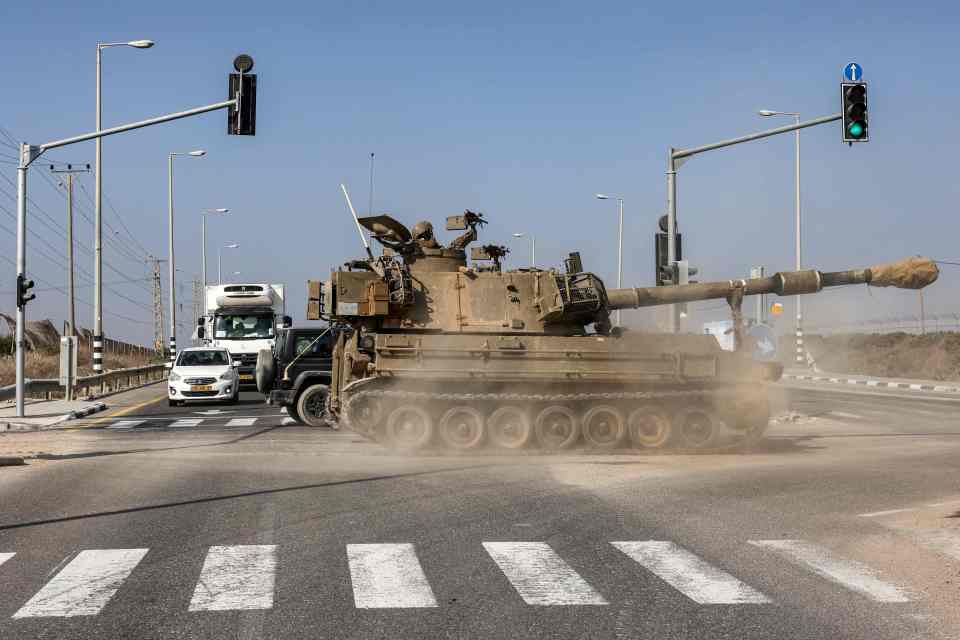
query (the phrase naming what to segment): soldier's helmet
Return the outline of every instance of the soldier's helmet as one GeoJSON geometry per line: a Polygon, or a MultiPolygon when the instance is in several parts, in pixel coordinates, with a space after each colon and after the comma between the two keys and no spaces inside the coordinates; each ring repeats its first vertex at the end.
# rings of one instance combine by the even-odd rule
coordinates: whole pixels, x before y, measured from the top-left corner
{"type": "Polygon", "coordinates": [[[421,221],[416,223],[412,229],[412,234],[415,240],[429,240],[433,238],[433,225],[428,221],[421,221]]]}

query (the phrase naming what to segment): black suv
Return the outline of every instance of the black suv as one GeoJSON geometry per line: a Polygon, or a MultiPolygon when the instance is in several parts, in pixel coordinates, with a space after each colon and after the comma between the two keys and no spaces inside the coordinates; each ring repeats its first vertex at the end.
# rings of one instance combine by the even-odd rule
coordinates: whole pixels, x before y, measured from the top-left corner
{"type": "Polygon", "coordinates": [[[287,407],[288,415],[296,421],[312,426],[329,426],[325,407],[331,376],[331,362],[332,352],[339,330],[319,327],[293,327],[279,331],[272,351],[264,349],[258,355],[256,370],[256,379],[258,390],[267,396],[267,403],[287,407]]]}

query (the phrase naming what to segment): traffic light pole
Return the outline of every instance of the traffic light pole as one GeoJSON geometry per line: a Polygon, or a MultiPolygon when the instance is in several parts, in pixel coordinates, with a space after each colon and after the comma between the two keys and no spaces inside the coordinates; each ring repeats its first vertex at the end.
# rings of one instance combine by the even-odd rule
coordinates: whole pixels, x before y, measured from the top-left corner
{"type": "MultiPolygon", "coordinates": [[[[185,111],[165,115],[145,120],[55,141],[37,146],[24,143],[20,144],[19,163],[17,169],[17,273],[18,281],[26,277],[26,221],[27,171],[30,165],[48,150],[121,133],[209,112],[239,106],[239,100],[235,98],[229,100],[185,111]]],[[[24,366],[25,360],[24,329],[26,320],[25,305],[17,305],[15,340],[16,348],[15,358],[16,376],[16,417],[24,417],[24,397],[25,387],[24,366]]]]}
{"type": "MultiPolygon", "coordinates": [[[[763,131],[745,136],[726,140],[694,148],[677,150],[673,148],[669,149],[667,179],[667,235],[668,260],[671,264],[676,261],[676,246],[677,194],[676,175],[677,171],[688,158],[705,152],[769,137],[831,122],[842,120],[843,114],[840,113],[763,131]]],[[[670,333],[677,333],[679,329],[679,308],[675,305],[670,305],[668,328],[670,333]]]]}

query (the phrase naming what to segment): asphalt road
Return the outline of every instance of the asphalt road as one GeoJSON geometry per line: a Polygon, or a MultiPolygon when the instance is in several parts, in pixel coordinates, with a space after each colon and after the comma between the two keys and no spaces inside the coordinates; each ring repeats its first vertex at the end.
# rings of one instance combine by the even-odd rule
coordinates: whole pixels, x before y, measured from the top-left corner
{"type": "Polygon", "coordinates": [[[960,638],[960,401],[796,386],[777,390],[778,408],[794,414],[772,426],[769,438],[754,452],[716,455],[658,455],[396,456],[349,433],[284,424],[285,415],[247,395],[238,406],[168,408],[165,403],[127,404],[124,415],[101,417],[76,430],[0,438],[0,447],[28,446],[45,453],[26,467],[0,468],[0,638],[554,638],[960,638]]]}

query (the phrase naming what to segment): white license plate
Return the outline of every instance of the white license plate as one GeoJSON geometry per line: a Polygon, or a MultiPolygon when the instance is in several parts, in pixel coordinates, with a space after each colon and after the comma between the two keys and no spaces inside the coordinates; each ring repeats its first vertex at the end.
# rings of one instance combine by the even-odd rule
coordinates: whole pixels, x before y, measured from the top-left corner
{"type": "Polygon", "coordinates": [[[196,392],[207,392],[215,390],[212,385],[191,385],[191,391],[196,392]]]}

